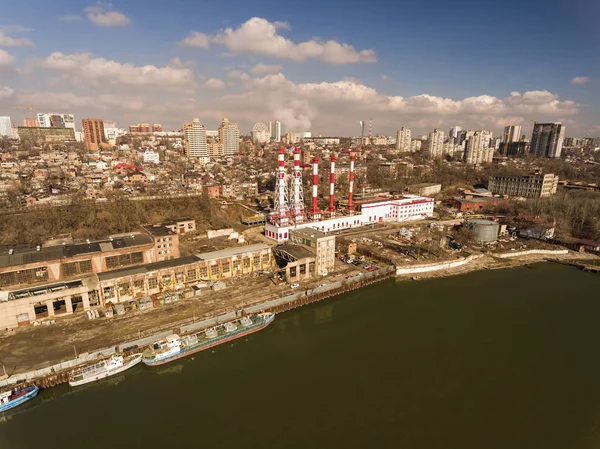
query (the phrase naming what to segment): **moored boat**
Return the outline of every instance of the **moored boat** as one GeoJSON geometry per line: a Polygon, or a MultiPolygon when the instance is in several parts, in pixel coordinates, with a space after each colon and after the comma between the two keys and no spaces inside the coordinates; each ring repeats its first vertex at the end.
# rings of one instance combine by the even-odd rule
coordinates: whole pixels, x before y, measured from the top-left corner
{"type": "Polygon", "coordinates": [[[174,334],[156,342],[143,352],[142,361],[149,366],[155,366],[164,364],[242,337],[258,331],[266,327],[274,320],[275,313],[260,313],[255,315],[245,316],[237,320],[225,323],[205,330],[200,332],[184,336],[174,334]]]}
{"type": "Polygon", "coordinates": [[[0,392],[0,412],[4,412],[24,403],[38,395],[39,389],[37,386],[31,386],[21,389],[16,389],[4,392],[0,392]]]}
{"type": "Polygon", "coordinates": [[[118,355],[114,355],[109,358],[91,365],[88,365],[73,371],[69,374],[69,385],[72,387],[83,385],[92,382],[98,381],[117,374],[129,369],[141,362],[142,354],[134,354],[130,356],[118,355]]]}

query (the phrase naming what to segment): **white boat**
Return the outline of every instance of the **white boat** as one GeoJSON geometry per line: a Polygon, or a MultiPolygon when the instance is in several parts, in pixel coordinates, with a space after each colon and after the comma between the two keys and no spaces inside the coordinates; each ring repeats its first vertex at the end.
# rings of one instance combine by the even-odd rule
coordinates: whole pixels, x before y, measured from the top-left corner
{"type": "Polygon", "coordinates": [[[92,365],[88,365],[71,372],[69,376],[69,385],[72,387],[79,386],[104,379],[122,372],[129,369],[142,361],[142,354],[135,354],[130,356],[114,355],[107,359],[101,361],[92,365]]]}

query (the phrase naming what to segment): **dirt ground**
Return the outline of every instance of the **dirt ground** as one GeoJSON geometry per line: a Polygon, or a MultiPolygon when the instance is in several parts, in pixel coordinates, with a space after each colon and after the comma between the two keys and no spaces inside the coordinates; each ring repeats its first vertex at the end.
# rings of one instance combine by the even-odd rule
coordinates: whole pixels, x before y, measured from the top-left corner
{"type": "MultiPolygon", "coordinates": [[[[266,274],[261,276],[227,280],[227,288],[220,291],[204,290],[199,297],[186,299],[149,310],[130,312],[124,315],[90,321],[83,312],[56,318],[56,323],[50,326],[24,327],[0,335],[0,365],[4,365],[9,375],[41,368],[66,360],[73,359],[75,355],[113,346],[165,330],[174,330],[184,324],[236,310],[274,298],[286,295],[291,292],[290,285],[283,283],[277,286],[266,274]]],[[[302,282],[302,288],[312,288],[324,282],[328,283],[337,281],[364,270],[339,262],[334,273],[326,278],[302,282]]]]}

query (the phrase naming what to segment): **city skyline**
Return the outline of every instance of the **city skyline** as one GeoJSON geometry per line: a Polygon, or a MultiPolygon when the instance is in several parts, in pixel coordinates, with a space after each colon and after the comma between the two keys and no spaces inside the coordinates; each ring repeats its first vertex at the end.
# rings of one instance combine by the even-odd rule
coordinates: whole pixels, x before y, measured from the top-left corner
{"type": "Polygon", "coordinates": [[[489,129],[499,136],[507,125],[521,126],[523,134],[531,135],[533,119],[542,122],[562,121],[572,136],[600,135],[599,63],[588,55],[588,48],[599,33],[583,20],[598,6],[583,0],[568,7],[565,2],[547,1],[543,15],[535,13],[534,5],[518,5],[522,14],[512,15],[501,32],[490,32],[491,18],[505,14],[517,3],[509,0],[480,10],[473,1],[462,1],[460,7],[485,20],[467,29],[447,18],[451,13],[444,4],[366,6],[351,2],[343,11],[321,3],[317,16],[307,13],[311,5],[273,7],[268,1],[253,6],[234,1],[226,13],[211,4],[206,12],[215,19],[199,24],[185,13],[190,1],[180,0],[161,12],[141,7],[139,0],[112,4],[68,0],[50,12],[42,13],[44,3],[34,0],[24,5],[16,4],[6,11],[0,24],[0,115],[11,116],[17,125],[28,115],[14,107],[29,104],[41,107],[37,112],[56,111],[82,117],[103,117],[125,126],[146,121],[147,116],[164,125],[165,130],[178,129],[192,117],[200,117],[203,123],[217,124],[225,116],[238,123],[241,134],[248,134],[255,123],[272,117],[282,122],[282,131],[312,131],[314,135],[361,135],[358,121],[373,118],[373,134],[394,135],[403,125],[417,135],[458,125],[465,129],[489,129]],[[402,22],[396,27],[381,27],[394,18],[402,22]],[[169,21],[179,26],[165,25],[158,34],[153,28],[169,21]],[[40,14],[30,14],[40,4],[40,14]]]}

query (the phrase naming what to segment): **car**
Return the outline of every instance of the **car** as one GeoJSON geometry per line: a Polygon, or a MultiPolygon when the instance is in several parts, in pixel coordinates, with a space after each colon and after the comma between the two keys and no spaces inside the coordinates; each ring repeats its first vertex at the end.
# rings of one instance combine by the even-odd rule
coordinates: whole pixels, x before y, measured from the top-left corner
{"type": "Polygon", "coordinates": [[[323,283],[319,285],[319,287],[323,287],[329,285],[325,283],[323,283]]]}
{"type": "Polygon", "coordinates": [[[370,272],[375,271],[375,268],[371,266],[370,266],[366,269],[370,272]]]}
{"type": "Polygon", "coordinates": [[[300,286],[300,284],[299,283],[295,283],[291,285],[290,288],[292,289],[299,288],[300,286]]]}

